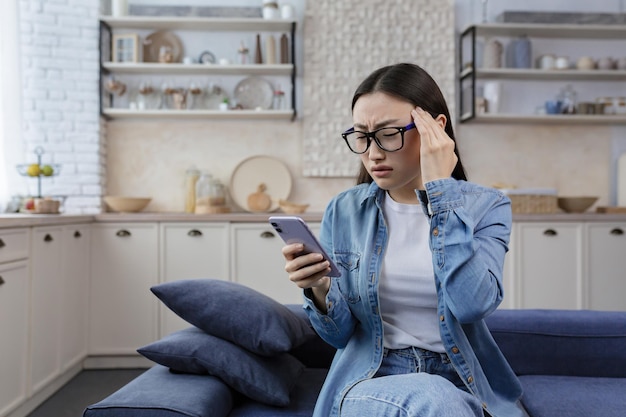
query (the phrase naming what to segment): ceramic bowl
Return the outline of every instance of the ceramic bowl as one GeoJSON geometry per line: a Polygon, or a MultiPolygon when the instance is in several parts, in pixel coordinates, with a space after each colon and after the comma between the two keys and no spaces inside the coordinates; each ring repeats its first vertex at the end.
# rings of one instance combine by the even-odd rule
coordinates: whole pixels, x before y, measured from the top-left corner
{"type": "Polygon", "coordinates": [[[145,208],[150,202],[152,198],[136,197],[112,196],[105,196],[104,198],[105,202],[112,211],[119,212],[139,212],[145,208]]]}
{"type": "Polygon", "coordinates": [[[584,212],[594,204],[598,199],[598,197],[592,197],[587,196],[583,197],[558,197],[557,202],[558,207],[566,212],[571,213],[580,213],[584,212]]]}
{"type": "Polygon", "coordinates": [[[288,214],[300,214],[305,212],[309,205],[310,204],[298,204],[294,203],[284,200],[280,199],[279,202],[279,206],[282,211],[288,214]]]}

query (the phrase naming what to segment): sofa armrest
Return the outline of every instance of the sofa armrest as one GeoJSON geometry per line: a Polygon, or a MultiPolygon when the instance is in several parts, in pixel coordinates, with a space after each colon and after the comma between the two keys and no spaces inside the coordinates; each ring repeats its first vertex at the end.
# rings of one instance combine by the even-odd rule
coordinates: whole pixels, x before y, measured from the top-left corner
{"type": "Polygon", "coordinates": [[[560,375],[598,377],[626,377],[626,312],[616,312],[581,310],[563,310],[518,309],[514,310],[497,310],[486,321],[491,333],[517,375],[560,375]]]}

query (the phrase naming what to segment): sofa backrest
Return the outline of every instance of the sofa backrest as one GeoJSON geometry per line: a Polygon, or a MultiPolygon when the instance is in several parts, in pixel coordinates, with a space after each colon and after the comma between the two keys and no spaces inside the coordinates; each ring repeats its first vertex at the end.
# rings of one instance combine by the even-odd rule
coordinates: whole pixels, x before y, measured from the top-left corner
{"type": "Polygon", "coordinates": [[[617,312],[578,310],[514,309],[516,310],[498,310],[488,317],[486,322],[494,338],[517,375],[557,375],[613,377],[626,377],[626,312],[617,312]]]}
{"type": "MultiPolygon", "coordinates": [[[[504,309],[496,311],[485,320],[495,340],[517,375],[558,375],[581,376],[626,377],[626,312],[614,312],[581,310],[504,309]]],[[[336,349],[327,344],[319,337],[315,337],[290,352],[308,367],[329,368],[336,349]]],[[[308,320],[301,305],[287,305],[291,310],[303,319],[308,320]]]]}

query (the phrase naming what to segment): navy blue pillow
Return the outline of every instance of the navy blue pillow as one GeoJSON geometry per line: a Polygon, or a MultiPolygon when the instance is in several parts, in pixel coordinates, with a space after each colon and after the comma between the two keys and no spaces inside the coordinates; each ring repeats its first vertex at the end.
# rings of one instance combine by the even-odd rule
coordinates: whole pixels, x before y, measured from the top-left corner
{"type": "Polygon", "coordinates": [[[284,406],[289,404],[289,394],[299,375],[304,369],[304,365],[288,353],[284,353],[269,357],[257,355],[229,342],[208,334],[197,328],[192,327],[171,334],[158,341],[137,349],[140,354],[161,365],[166,366],[175,371],[196,374],[206,374],[217,376],[233,389],[256,401],[271,405],[284,406]]]}
{"type": "Polygon", "coordinates": [[[270,356],[276,353],[287,352],[300,345],[315,334],[307,321],[297,316],[284,305],[257,291],[237,283],[214,279],[190,279],[164,283],[152,287],[151,291],[169,308],[186,321],[210,334],[226,340],[260,355],[270,356]]]}

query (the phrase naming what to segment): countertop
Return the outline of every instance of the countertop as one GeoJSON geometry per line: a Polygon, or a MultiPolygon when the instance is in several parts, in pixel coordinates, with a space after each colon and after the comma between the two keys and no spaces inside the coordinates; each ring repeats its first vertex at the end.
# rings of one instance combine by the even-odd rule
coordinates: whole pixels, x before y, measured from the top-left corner
{"type": "MultiPolygon", "coordinates": [[[[43,214],[0,214],[0,228],[62,225],[94,222],[101,223],[129,222],[133,223],[148,222],[188,222],[193,223],[210,222],[255,223],[266,222],[271,215],[284,215],[284,213],[238,213],[216,214],[197,214],[152,212],[142,212],[140,213],[104,213],[92,215],[79,215],[61,214],[57,215],[43,214]]],[[[513,214],[513,222],[626,222],[626,213],[613,214],[589,212],[577,214],[560,213],[552,214],[513,214]]],[[[323,213],[319,212],[313,212],[297,215],[309,222],[317,222],[321,220],[323,213]]]]}

